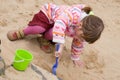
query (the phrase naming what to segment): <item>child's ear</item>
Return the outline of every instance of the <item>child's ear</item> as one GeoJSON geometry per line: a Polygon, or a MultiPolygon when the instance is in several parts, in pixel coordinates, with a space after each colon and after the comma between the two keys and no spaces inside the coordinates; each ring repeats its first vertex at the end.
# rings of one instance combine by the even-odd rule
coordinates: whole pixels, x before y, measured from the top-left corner
{"type": "Polygon", "coordinates": [[[88,14],[89,14],[90,11],[92,11],[92,8],[88,6],[86,6],[83,8],[81,9],[88,14]]]}

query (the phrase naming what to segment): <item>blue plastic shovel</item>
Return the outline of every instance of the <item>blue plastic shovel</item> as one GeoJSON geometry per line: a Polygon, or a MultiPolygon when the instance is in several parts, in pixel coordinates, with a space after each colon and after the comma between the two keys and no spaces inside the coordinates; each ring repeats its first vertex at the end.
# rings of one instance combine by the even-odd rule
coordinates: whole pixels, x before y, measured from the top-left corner
{"type": "MultiPolygon", "coordinates": [[[[52,72],[55,76],[56,74],[56,70],[58,66],[58,57],[56,57],[56,61],[52,68],[52,72]]],[[[56,44],[56,51],[58,51],[60,46],[60,44],[56,44]]]]}

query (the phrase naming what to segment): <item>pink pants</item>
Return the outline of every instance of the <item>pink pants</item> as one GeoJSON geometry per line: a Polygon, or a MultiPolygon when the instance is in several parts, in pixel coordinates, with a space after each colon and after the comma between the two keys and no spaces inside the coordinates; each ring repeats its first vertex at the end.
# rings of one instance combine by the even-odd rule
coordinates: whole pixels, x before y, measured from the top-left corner
{"type": "Polygon", "coordinates": [[[26,36],[32,34],[43,34],[44,38],[48,40],[52,40],[53,37],[52,32],[52,28],[51,28],[47,30],[43,27],[41,26],[29,26],[27,27],[26,27],[23,31],[25,35],[26,36]]]}

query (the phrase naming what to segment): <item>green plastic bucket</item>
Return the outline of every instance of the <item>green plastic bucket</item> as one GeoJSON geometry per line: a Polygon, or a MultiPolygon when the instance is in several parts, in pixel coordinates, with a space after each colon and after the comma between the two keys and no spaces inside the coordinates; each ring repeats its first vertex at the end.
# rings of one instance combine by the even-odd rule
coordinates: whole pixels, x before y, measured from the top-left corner
{"type": "Polygon", "coordinates": [[[23,71],[27,69],[28,65],[29,65],[33,58],[33,55],[28,51],[27,50],[19,49],[20,50],[16,50],[16,54],[13,62],[13,67],[17,70],[23,71]]]}

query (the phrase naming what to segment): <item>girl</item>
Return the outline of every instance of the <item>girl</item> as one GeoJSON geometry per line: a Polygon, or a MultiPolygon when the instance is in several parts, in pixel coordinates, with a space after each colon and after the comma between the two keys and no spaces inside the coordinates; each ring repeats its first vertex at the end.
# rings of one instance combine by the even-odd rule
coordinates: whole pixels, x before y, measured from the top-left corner
{"type": "Polygon", "coordinates": [[[70,6],[66,6],[64,5],[58,6],[54,4],[50,3],[49,4],[45,4],[37,14],[35,14],[32,20],[33,21],[30,21],[27,27],[21,30],[9,31],[7,35],[9,40],[14,41],[12,40],[17,40],[25,37],[26,36],[33,34],[39,34],[43,35],[42,40],[40,43],[41,45],[41,49],[45,51],[46,52],[51,52],[51,45],[50,41],[54,43],[59,43],[60,45],[60,49],[54,53],[59,55],[54,55],[60,57],[62,50],[62,46],[65,42],[65,36],[68,36],[73,38],[73,41],[71,47],[71,58],[75,64],[80,66],[81,64],[79,56],[83,48],[84,44],[84,42],[93,43],[100,37],[102,30],[103,32],[104,26],[103,22],[99,17],[92,15],[92,10],[90,7],[83,4],[81,4],[70,6]],[[47,41],[48,43],[49,44],[45,44],[44,41],[47,41]]]}

